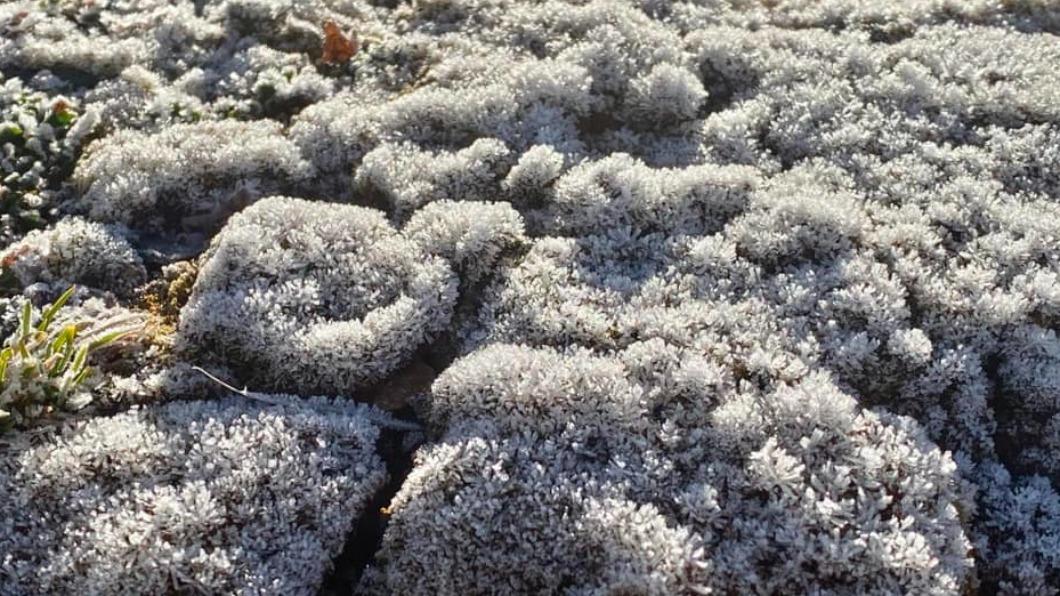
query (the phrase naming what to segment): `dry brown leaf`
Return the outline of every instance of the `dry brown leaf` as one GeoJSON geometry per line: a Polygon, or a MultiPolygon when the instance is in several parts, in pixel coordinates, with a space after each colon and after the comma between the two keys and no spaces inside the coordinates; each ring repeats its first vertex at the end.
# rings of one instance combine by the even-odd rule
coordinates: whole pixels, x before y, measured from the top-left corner
{"type": "Polygon", "coordinates": [[[6,26],[13,28],[17,28],[25,18],[29,16],[29,11],[20,11],[12,16],[6,26]]]}
{"type": "Polygon", "coordinates": [[[322,60],[325,64],[340,64],[348,62],[357,52],[359,48],[359,44],[355,37],[351,38],[344,35],[338,26],[334,21],[329,20],[324,23],[323,27],[325,36],[323,47],[322,60]]]}
{"type": "Polygon", "coordinates": [[[13,265],[23,256],[32,250],[28,245],[24,245],[11,250],[10,250],[0,258],[0,267],[7,268],[13,265]]]}

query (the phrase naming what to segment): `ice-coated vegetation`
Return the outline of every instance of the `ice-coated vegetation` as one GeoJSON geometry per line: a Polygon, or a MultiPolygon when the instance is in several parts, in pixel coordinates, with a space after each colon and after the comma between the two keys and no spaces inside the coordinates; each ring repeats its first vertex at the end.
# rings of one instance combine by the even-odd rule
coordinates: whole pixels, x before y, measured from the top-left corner
{"type": "Polygon", "coordinates": [[[235,122],[211,122],[195,124],[175,124],[158,133],[118,132],[92,145],[74,173],[73,182],[84,189],[80,200],[90,217],[99,221],[126,224],[155,231],[210,228],[219,225],[227,214],[240,209],[259,197],[287,189],[308,177],[311,170],[292,143],[281,135],[279,125],[263,121],[250,124],[235,122]]]}
{"type": "MultiPolygon", "coordinates": [[[[859,410],[853,398],[840,392],[825,375],[814,375],[767,393],[746,387],[730,395],[687,389],[682,400],[629,383],[652,364],[643,360],[668,356],[665,349],[637,350],[622,360],[497,345],[472,354],[443,373],[433,386],[432,422],[451,429],[439,445],[422,450],[415,469],[390,507],[394,515],[380,558],[386,567],[368,578],[385,584],[384,593],[483,593],[500,584],[518,593],[623,589],[646,593],[733,591],[740,593],[954,593],[969,581],[973,560],[959,517],[972,507],[951,458],[931,443],[913,419],[859,410]],[[519,574],[512,574],[505,561],[519,563],[519,574]]],[[[680,379],[710,376],[707,371],[674,373],[680,379]]]]}
{"type": "Polygon", "coordinates": [[[17,78],[8,78],[0,71],[0,242],[8,244],[19,235],[42,224],[45,215],[55,208],[57,186],[66,178],[81,147],[98,122],[98,114],[94,111],[81,114],[71,100],[56,93],[57,80],[48,74],[34,79],[40,89],[29,88],[17,78]]]}
{"type": "Polygon", "coordinates": [[[419,209],[401,231],[423,254],[444,257],[465,282],[475,282],[487,275],[505,253],[515,250],[525,242],[523,219],[516,210],[504,203],[457,202],[442,200],[419,209]]]}
{"type": "Polygon", "coordinates": [[[456,277],[446,260],[423,253],[390,226],[383,212],[356,206],[340,206],[283,197],[270,197],[235,215],[210,248],[180,322],[180,337],[191,357],[202,361],[214,356],[236,369],[242,382],[256,389],[348,394],[384,378],[407,361],[414,351],[449,323],[456,296],[456,277]]]}
{"type": "Polygon", "coordinates": [[[23,428],[2,448],[0,551],[6,591],[301,592],[316,590],[383,475],[368,411],[340,400],[373,400],[417,419],[398,444],[422,443],[408,475],[387,504],[381,545],[353,535],[355,547],[376,553],[366,571],[341,558],[329,585],[378,594],[568,593],[1055,594],[1060,586],[1060,4],[1044,0],[815,0],[421,0],[410,2],[254,0],[192,1],[9,2],[0,7],[1,328],[12,332],[23,304],[44,304],[71,282],[88,286],[101,311],[147,309],[153,344],[111,384],[123,394],[62,424],[23,428]],[[252,392],[218,402],[193,365],[252,392]],[[291,394],[275,409],[251,403],[272,393],[291,394]]]}
{"type": "Polygon", "coordinates": [[[24,239],[9,246],[0,257],[23,288],[36,283],[65,286],[79,284],[128,296],[147,280],[147,274],[141,259],[118,230],[98,223],[76,218],[66,218],[48,229],[30,232],[24,239]]]}
{"type": "Polygon", "coordinates": [[[403,218],[430,202],[451,198],[476,201],[493,199],[499,193],[498,182],[511,165],[507,162],[510,153],[503,143],[493,139],[480,139],[468,147],[456,152],[435,155],[407,145],[382,145],[365,156],[354,181],[367,193],[377,193],[396,217],[403,218]]]}
{"type": "Polygon", "coordinates": [[[73,320],[77,315],[62,309],[75,293],[77,287],[70,287],[54,302],[38,312],[28,300],[22,301],[16,326],[4,340],[0,355],[0,431],[16,425],[20,426],[62,411],[78,410],[92,401],[92,388],[100,379],[90,362],[100,350],[129,334],[131,330],[117,325],[92,329],[91,322],[73,320]]]}
{"type": "Polygon", "coordinates": [[[51,434],[32,445],[14,443],[0,464],[0,537],[6,546],[0,558],[0,592],[7,594],[73,593],[113,594],[177,592],[314,594],[346,534],[372,494],[386,481],[386,471],[374,448],[379,429],[371,423],[367,406],[318,399],[289,401],[289,406],[260,407],[239,397],[210,402],[173,402],[94,419],[51,434]]]}

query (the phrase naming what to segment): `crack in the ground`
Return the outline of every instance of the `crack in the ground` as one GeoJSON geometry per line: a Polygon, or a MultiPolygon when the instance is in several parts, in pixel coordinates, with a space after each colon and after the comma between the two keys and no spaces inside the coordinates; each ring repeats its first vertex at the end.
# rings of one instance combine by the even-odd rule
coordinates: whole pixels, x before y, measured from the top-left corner
{"type": "MultiPolygon", "coordinates": [[[[325,577],[318,592],[319,596],[348,596],[352,594],[368,566],[372,563],[381,547],[389,516],[384,511],[400,489],[413,466],[414,445],[408,444],[406,432],[383,429],[377,445],[378,453],[387,467],[388,481],[374,496],[362,512],[354,527],[348,535],[342,551],[334,560],[332,569],[325,577]]],[[[439,338],[433,343],[420,349],[410,365],[395,373],[388,379],[365,391],[359,398],[378,405],[389,403],[396,418],[418,424],[422,422],[411,402],[411,396],[428,392],[439,371],[444,370],[457,357],[453,337],[439,338]],[[401,395],[395,402],[393,395],[401,395]]],[[[462,304],[466,307],[468,292],[462,293],[462,304]]]]}
{"type": "Polygon", "coordinates": [[[342,551],[334,561],[332,570],[325,578],[319,591],[320,596],[350,596],[364,572],[381,546],[388,517],[382,512],[401,487],[412,468],[412,451],[403,444],[405,433],[397,431],[384,431],[379,441],[379,451],[386,464],[389,479],[368,504],[347,538],[342,551]]]}

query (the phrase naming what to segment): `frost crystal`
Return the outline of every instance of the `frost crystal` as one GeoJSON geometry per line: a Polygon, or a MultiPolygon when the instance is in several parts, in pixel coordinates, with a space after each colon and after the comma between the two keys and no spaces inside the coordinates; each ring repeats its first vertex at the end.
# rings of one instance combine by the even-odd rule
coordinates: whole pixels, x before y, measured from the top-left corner
{"type": "Polygon", "coordinates": [[[516,210],[503,203],[491,203],[439,201],[419,209],[404,227],[402,233],[425,254],[445,257],[466,282],[474,283],[492,271],[504,251],[516,247],[525,241],[522,218],[516,210]]]}
{"type": "Polygon", "coordinates": [[[239,209],[261,196],[286,189],[309,176],[311,169],[290,141],[280,135],[280,126],[263,121],[251,124],[227,122],[173,125],[156,134],[121,131],[93,145],[74,173],[74,182],[84,189],[81,201],[91,218],[156,231],[184,228],[197,231],[216,229],[228,213],[239,209]]]}
{"type": "Polygon", "coordinates": [[[140,285],[146,281],[147,274],[140,258],[125,239],[113,229],[97,223],[69,217],[47,230],[32,232],[21,241],[10,246],[0,258],[6,262],[23,287],[40,282],[48,283],[57,287],[78,284],[111,291],[127,297],[140,285]]]}

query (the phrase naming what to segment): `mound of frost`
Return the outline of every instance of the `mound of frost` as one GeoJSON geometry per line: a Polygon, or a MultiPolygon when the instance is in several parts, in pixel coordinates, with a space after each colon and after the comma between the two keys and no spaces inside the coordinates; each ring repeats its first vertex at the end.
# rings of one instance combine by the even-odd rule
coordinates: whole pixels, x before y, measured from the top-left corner
{"type": "Polygon", "coordinates": [[[0,258],[22,287],[41,282],[58,286],[78,284],[111,291],[121,296],[130,296],[136,288],[146,282],[147,274],[141,259],[125,239],[112,228],[79,218],[68,218],[45,230],[33,231],[20,241],[9,246],[0,258]]]}
{"type": "Polygon", "coordinates": [[[477,201],[490,200],[498,194],[500,181],[510,168],[510,153],[503,143],[493,139],[481,139],[461,151],[435,154],[423,151],[412,145],[381,145],[366,155],[356,174],[354,181],[363,192],[378,195],[397,218],[402,219],[426,204],[447,199],[477,201]]]}
{"type": "Polygon", "coordinates": [[[386,479],[385,467],[374,451],[379,432],[367,407],[323,399],[301,400],[288,406],[265,407],[240,397],[207,402],[178,402],[136,409],[108,418],[97,418],[49,433],[42,440],[9,444],[0,465],[0,580],[5,594],[71,593],[81,591],[98,594],[185,592],[314,594],[364,506],[386,479]]]}
{"type": "Polygon", "coordinates": [[[985,464],[975,473],[979,489],[978,500],[977,548],[983,551],[982,557],[985,562],[983,590],[1001,593],[1049,594],[1060,581],[1060,498],[1054,486],[1046,478],[1039,476],[1013,478],[1004,467],[996,464],[985,464]]]}
{"type": "MultiPolygon", "coordinates": [[[[1055,484],[1057,466],[1056,317],[1057,126],[1054,36],[1057,11],[1026,2],[999,7],[973,2],[955,9],[902,2],[884,10],[842,2],[747,5],[730,11],[690,4],[551,3],[492,6],[455,2],[407,12],[411,29],[427,35],[458,30],[467,45],[438,59],[428,85],[368,106],[340,96],[298,114],[291,135],[318,167],[355,173],[396,210],[461,192],[444,188],[461,153],[495,140],[507,148],[506,173],[467,167],[520,211],[534,240],[525,256],[498,264],[473,324],[461,327],[462,350],[468,355],[439,380],[430,408],[442,430],[470,415],[472,425],[490,422],[506,441],[521,428],[536,428],[548,412],[563,412],[562,425],[592,428],[598,391],[570,381],[573,357],[619,359],[636,378],[638,390],[613,393],[646,401],[654,424],[635,432],[662,433],[676,443],[666,451],[678,469],[721,460],[749,474],[750,453],[764,453],[774,435],[757,412],[792,387],[824,384],[825,395],[841,394],[857,427],[867,425],[918,446],[928,460],[973,462],[981,467],[938,464],[953,490],[944,535],[963,538],[934,543],[945,573],[915,555],[919,538],[895,539],[887,552],[939,580],[934,584],[877,589],[949,593],[969,587],[967,535],[977,541],[1026,522],[1000,504],[1035,498],[1048,510],[1051,493],[1027,478],[1044,473],[1055,484]],[[515,355],[504,356],[514,377],[493,378],[489,364],[509,343],[554,351],[555,387],[515,355]],[[992,487],[992,505],[974,512],[965,482],[992,487]],[[1010,484],[990,480],[981,465],[1002,465],[1016,475],[1010,484]],[[402,159],[424,164],[424,171],[387,165],[402,159]],[[716,437],[721,454],[700,445],[704,436],[716,437]],[[726,429],[742,419],[755,424],[738,432],[726,429]],[[575,406],[561,387],[584,396],[575,406]]],[[[758,581],[775,576],[808,590],[830,571],[809,538],[810,560],[791,552],[764,554],[759,575],[747,572],[748,558],[725,558],[713,577],[742,572],[758,581]],[[785,576],[789,560],[806,567],[785,576]]],[[[1039,556],[1032,540],[1004,542],[1032,585],[1045,586],[1055,577],[1056,557],[1039,556]]],[[[975,550],[983,585],[1012,585],[1011,576],[999,575],[998,549],[975,550]]],[[[776,443],[788,454],[816,429],[830,430],[830,417],[776,443]]],[[[859,520],[851,537],[871,543],[875,521],[859,520]]],[[[778,549],[780,533],[767,529],[760,539],[778,549]]],[[[814,497],[778,509],[819,508],[814,497]]],[[[803,475],[801,498],[820,487],[803,475]]],[[[881,568],[878,587],[894,580],[881,568]]],[[[801,424],[777,418],[778,429],[801,424]]]]}
{"type": "Polygon", "coordinates": [[[179,335],[186,352],[199,362],[215,360],[232,368],[246,385],[299,393],[350,394],[382,379],[406,363],[415,350],[448,325],[456,298],[457,279],[446,260],[426,255],[392,228],[382,212],[361,207],[313,202],[272,196],[235,215],[207,251],[190,299],[181,312],[179,335]]]}
{"type": "Polygon", "coordinates": [[[312,171],[295,146],[281,134],[279,124],[263,121],[249,123],[223,121],[171,126],[153,134],[130,131],[117,132],[92,145],[74,173],[73,180],[83,190],[80,201],[90,217],[99,221],[125,224],[135,228],[170,233],[181,230],[212,232],[231,214],[262,196],[284,191],[309,177],[312,171]]]}
{"type": "Polygon", "coordinates": [[[578,453],[563,445],[568,436],[544,437],[530,432],[508,438],[469,436],[451,438],[418,452],[415,468],[390,506],[392,517],[377,561],[384,567],[369,569],[360,591],[379,594],[490,593],[497,590],[523,593],[569,591],[576,593],[623,590],[652,594],[677,593],[694,588],[711,569],[696,541],[685,529],[671,527],[657,509],[624,497],[622,487],[626,461],[602,465],[592,453],[578,453]]]}
{"type": "Polygon", "coordinates": [[[465,283],[474,283],[490,274],[505,253],[513,251],[525,242],[523,218],[510,205],[502,203],[458,202],[443,200],[418,209],[402,230],[403,235],[425,254],[445,258],[465,283]]]}
{"type": "Polygon", "coordinates": [[[439,444],[421,449],[414,471],[390,506],[391,515],[378,568],[368,575],[365,586],[381,593],[483,593],[498,585],[517,592],[572,590],[579,593],[622,589],[655,594],[712,590],[722,592],[956,593],[971,584],[972,562],[960,515],[971,508],[950,456],[939,451],[913,419],[861,410],[852,397],[839,391],[826,375],[813,375],[767,392],[744,386],[736,391],[685,392],[679,403],[664,392],[649,390],[663,380],[645,381],[643,353],[609,358],[580,353],[497,345],[469,355],[445,371],[433,385],[431,420],[450,429],[439,444]]]}
{"type": "Polygon", "coordinates": [[[401,383],[401,370],[429,370],[420,357],[457,354],[422,406],[434,438],[398,499],[378,567],[363,584],[379,591],[769,592],[1052,593],[1060,589],[1055,517],[1060,466],[1060,273],[1055,244],[1060,235],[1059,7],[1040,0],[869,3],[849,0],[730,2],[444,0],[404,3],[249,0],[180,4],[151,2],[11,3],[0,8],[0,63],[21,80],[4,88],[4,118],[33,124],[34,138],[3,141],[4,182],[20,199],[3,223],[11,239],[26,232],[13,222],[71,194],[92,220],[124,223],[150,241],[152,234],[209,236],[230,216],[267,194],[332,198],[387,210],[265,201],[234,218],[210,250],[180,328],[186,354],[233,370],[243,383],[301,392],[351,393],[390,376],[377,392],[401,383]],[[359,47],[349,60],[325,60],[323,23],[330,20],[359,47]],[[66,133],[43,126],[61,93],[81,115],[66,133]],[[18,104],[23,89],[32,90],[34,115],[18,104]]]}

